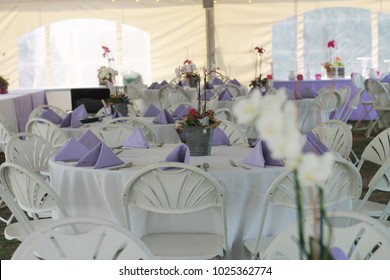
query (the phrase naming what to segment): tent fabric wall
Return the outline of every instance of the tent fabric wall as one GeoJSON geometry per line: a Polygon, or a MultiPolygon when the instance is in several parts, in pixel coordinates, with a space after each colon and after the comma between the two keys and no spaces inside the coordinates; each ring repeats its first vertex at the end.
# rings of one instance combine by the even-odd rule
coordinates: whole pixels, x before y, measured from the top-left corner
{"type": "MultiPolygon", "coordinates": [[[[41,26],[46,26],[58,21],[76,18],[100,18],[128,24],[149,32],[151,41],[151,61],[153,80],[169,79],[173,77],[175,68],[186,58],[186,48],[188,48],[190,58],[198,65],[206,65],[206,37],[205,14],[201,1],[196,0],[177,1],[168,1],[140,0],[139,2],[124,0],[86,0],[80,1],[70,0],[66,1],[56,0],[8,0],[0,2],[0,31],[1,36],[0,53],[1,75],[8,78],[12,88],[19,88],[18,71],[18,37],[22,34],[41,26]]],[[[267,50],[264,65],[264,72],[270,72],[270,62],[272,58],[272,25],[280,20],[296,15],[298,16],[298,50],[297,54],[298,68],[302,67],[303,55],[301,46],[303,33],[299,29],[303,13],[309,10],[332,7],[356,7],[371,10],[374,21],[377,13],[390,13],[390,1],[369,0],[353,1],[310,1],[306,0],[284,1],[260,1],[253,0],[251,5],[245,1],[221,1],[214,5],[216,62],[225,72],[230,72],[230,76],[246,83],[253,79],[254,71],[253,67],[254,63],[253,47],[260,45],[267,50]]],[[[378,38],[373,37],[373,46],[378,45],[378,38]]],[[[46,63],[50,72],[50,59],[46,63]]]]}

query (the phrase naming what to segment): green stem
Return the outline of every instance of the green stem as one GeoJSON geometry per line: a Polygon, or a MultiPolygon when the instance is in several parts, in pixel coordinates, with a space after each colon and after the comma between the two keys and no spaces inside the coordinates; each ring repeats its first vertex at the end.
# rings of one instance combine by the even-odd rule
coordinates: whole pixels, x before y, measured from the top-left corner
{"type": "Polygon", "coordinates": [[[305,255],[307,258],[308,254],[306,251],[305,245],[304,228],[304,216],[302,204],[302,200],[301,189],[298,178],[298,173],[296,168],[293,172],[294,173],[295,181],[295,188],[297,200],[297,209],[298,227],[298,231],[300,251],[300,259],[304,259],[305,255]]]}

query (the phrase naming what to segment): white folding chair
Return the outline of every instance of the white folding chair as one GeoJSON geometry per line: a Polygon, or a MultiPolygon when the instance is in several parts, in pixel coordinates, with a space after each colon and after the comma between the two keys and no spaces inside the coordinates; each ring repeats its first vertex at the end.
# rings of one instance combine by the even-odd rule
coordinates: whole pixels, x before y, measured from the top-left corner
{"type": "Polygon", "coordinates": [[[136,237],[130,232],[125,229],[105,220],[91,217],[67,217],[52,222],[45,227],[37,230],[30,234],[17,248],[12,257],[12,260],[131,260],[152,259],[153,257],[148,248],[136,237]],[[74,228],[80,230],[75,232],[74,228]]]}
{"type": "Polygon", "coordinates": [[[9,127],[9,124],[5,121],[3,120],[7,119],[0,113],[0,153],[1,151],[5,152],[5,148],[9,140],[14,133],[9,127]]]}
{"type": "MultiPolygon", "coordinates": [[[[272,184],[269,188],[266,196],[264,200],[264,205],[261,209],[261,218],[259,222],[259,228],[257,232],[257,236],[244,240],[244,246],[251,254],[252,258],[263,257],[263,253],[272,240],[277,236],[273,235],[266,235],[264,228],[272,217],[270,213],[272,214],[271,207],[281,207],[284,209],[297,209],[297,195],[295,191],[296,179],[294,171],[286,170],[272,184]]],[[[362,180],[360,175],[355,166],[350,162],[340,158],[336,158],[332,170],[325,184],[322,188],[324,192],[324,208],[327,210],[339,207],[343,207],[342,204],[347,201],[352,204],[351,208],[355,209],[355,203],[360,196],[362,189],[362,180]]],[[[310,214],[316,209],[318,210],[319,205],[313,205],[313,197],[316,193],[316,189],[301,187],[301,193],[302,207],[306,214],[310,214]]]]}
{"type": "Polygon", "coordinates": [[[61,117],[64,118],[67,116],[67,113],[63,110],[60,108],[53,105],[52,105],[44,104],[46,105],[41,105],[34,108],[31,112],[29,116],[29,119],[36,118],[40,118],[43,112],[49,109],[53,110],[56,113],[61,117]]]}
{"type": "Polygon", "coordinates": [[[371,96],[365,90],[364,81],[365,83],[366,78],[361,74],[357,73],[353,73],[351,77],[352,84],[355,90],[355,94],[359,94],[359,103],[363,109],[364,113],[355,124],[353,130],[365,130],[369,127],[367,126],[360,127],[360,125],[368,116],[370,119],[370,114],[372,110],[373,101],[372,100],[371,96]],[[363,94],[366,93],[368,94],[363,94]]]}
{"type": "MultiPolygon", "coordinates": [[[[349,212],[337,211],[328,214],[328,223],[324,223],[324,240],[331,240],[330,248],[336,248],[342,251],[349,260],[390,260],[390,239],[389,230],[377,220],[355,212],[349,212]]],[[[294,223],[276,237],[263,254],[263,259],[274,260],[300,260],[300,249],[298,233],[298,224],[294,223]]],[[[307,241],[310,236],[318,236],[318,222],[315,217],[311,216],[304,221],[304,237],[307,241]]]]}
{"type": "Polygon", "coordinates": [[[69,216],[60,199],[55,192],[40,176],[29,170],[14,163],[4,162],[0,167],[0,194],[11,211],[15,216],[18,222],[11,223],[5,227],[4,234],[5,238],[9,240],[16,239],[22,241],[27,236],[39,228],[46,225],[53,220],[50,218],[39,218],[40,214],[55,210],[59,211],[59,215],[69,216]],[[31,220],[30,216],[34,217],[31,220]]]}
{"type": "Polygon", "coordinates": [[[177,85],[174,85],[168,84],[164,86],[163,86],[159,89],[158,96],[159,101],[161,110],[162,109],[168,109],[171,105],[176,104],[182,102],[190,102],[190,101],[187,96],[185,90],[181,87],[177,85]]]}
{"type": "Polygon", "coordinates": [[[226,120],[232,122],[234,122],[234,118],[233,114],[231,110],[227,108],[220,108],[216,110],[215,109],[215,114],[218,119],[221,120],[226,120]]]}
{"type": "Polygon", "coordinates": [[[104,143],[109,147],[112,148],[122,146],[126,140],[133,130],[133,128],[132,127],[120,124],[108,123],[110,124],[106,124],[99,126],[91,128],[91,131],[104,143]]]}
{"type": "Polygon", "coordinates": [[[54,146],[53,147],[57,149],[61,147],[65,144],[68,139],[67,135],[55,124],[45,119],[39,118],[32,118],[27,122],[25,131],[31,133],[38,135],[45,139],[50,143],[54,146]]]}
{"type": "Polygon", "coordinates": [[[225,256],[228,250],[227,245],[226,220],[222,187],[213,177],[206,172],[194,166],[182,163],[172,162],[162,162],[144,168],[134,175],[127,183],[123,193],[123,204],[127,229],[132,230],[132,211],[137,208],[153,213],[177,217],[173,219],[176,224],[171,226],[169,230],[149,232],[140,238],[149,248],[157,259],[208,259],[225,256]],[[219,208],[217,216],[209,215],[210,223],[221,224],[223,232],[211,232],[203,228],[204,223],[192,215],[198,212],[219,208]],[[197,225],[195,230],[184,230],[180,222],[182,218],[186,218],[186,222],[191,221],[191,225],[197,225]]]}
{"type": "Polygon", "coordinates": [[[230,144],[235,145],[243,144],[246,145],[248,144],[248,139],[245,133],[239,126],[234,123],[227,120],[222,120],[219,126],[218,127],[224,131],[227,136],[230,140],[230,144]]]}

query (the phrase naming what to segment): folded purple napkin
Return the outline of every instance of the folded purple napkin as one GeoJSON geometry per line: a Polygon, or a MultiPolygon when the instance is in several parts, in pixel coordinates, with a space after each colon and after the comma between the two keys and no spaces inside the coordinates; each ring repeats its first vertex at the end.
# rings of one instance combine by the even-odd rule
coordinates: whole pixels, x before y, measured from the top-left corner
{"type": "Polygon", "coordinates": [[[79,105],[77,108],[76,108],[73,110],[72,115],[73,116],[76,118],[80,119],[84,119],[88,118],[88,113],[84,104],[79,105]]]}
{"type": "Polygon", "coordinates": [[[228,89],[224,89],[219,95],[219,100],[225,101],[228,100],[232,100],[233,96],[232,95],[228,89]]]}
{"type": "Polygon", "coordinates": [[[223,84],[223,80],[219,78],[215,78],[212,80],[212,84],[215,86],[216,85],[222,85],[223,84]]]}
{"type": "Polygon", "coordinates": [[[207,80],[205,87],[206,85],[206,89],[213,89],[214,87],[214,85],[208,81],[207,80]]]}
{"type": "MultiPolygon", "coordinates": [[[[213,91],[208,89],[206,89],[206,100],[210,100],[210,97],[211,99],[214,95],[213,91]]],[[[205,98],[204,94],[201,95],[201,100],[204,100],[205,98]]]]}
{"type": "Polygon", "coordinates": [[[84,118],[81,118],[74,114],[74,112],[72,112],[71,114],[70,112],[71,118],[71,122],[70,127],[75,128],[81,127],[83,125],[80,120],[83,119],[89,118],[88,117],[88,116],[84,118]]]}
{"type": "Polygon", "coordinates": [[[317,154],[317,155],[321,155],[329,151],[328,147],[324,144],[322,142],[312,131],[308,131],[306,134],[306,140],[305,144],[303,148],[303,153],[307,153],[311,152],[317,154]]]}
{"type": "Polygon", "coordinates": [[[165,80],[163,80],[160,84],[160,86],[163,86],[168,84],[169,83],[165,80]]]}
{"type": "Polygon", "coordinates": [[[63,120],[64,119],[55,112],[52,109],[48,108],[47,110],[43,111],[39,118],[42,118],[48,120],[54,123],[55,124],[60,124],[63,120]]]}
{"type": "Polygon", "coordinates": [[[123,145],[124,148],[149,148],[149,144],[146,138],[145,137],[143,130],[141,127],[136,127],[138,128],[135,128],[126,140],[123,145]]]}
{"type": "Polygon", "coordinates": [[[332,256],[334,260],[349,260],[348,256],[347,256],[341,248],[337,247],[332,247],[329,249],[331,256],[332,256]]]}
{"type": "Polygon", "coordinates": [[[116,111],[112,114],[112,119],[119,118],[119,117],[123,117],[123,116],[120,112],[116,111]]]}
{"type": "Polygon", "coordinates": [[[385,83],[390,83],[390,74],[388,74],[382,78],[380,82],[385,83]]]}
{"type": "Polygon", "coordinates": [[[84,166],[93,166],[95,169],[122,164],[125,163],[117,157],[108,146],[103,143],[101,143],[96,146],[80,159],[76,165],[77,167],[84,166]]]}
{"type": "Polygon", "coordinates": [[[192,106],[188,106],[184,108],[176,117],[176,119],[180,119],[179,120],[184,118],[189,112],[190,109],[194,109],[193,108],[192,106]]]}
{"type": "Polygon", "coordinates": [[[63,128],[64,127],[70,127],[71,125],[72,113],[68,113],[66,117],[62,120],[59,127],[63,128]]]}
{"type": "Polygon", "coordinates": [[[171,116],[172,115],[173,117],[177,117],[186,107],[185,105],[181,104],[172,112],[171,116]]]}
{"type": "Polygon", "coordinates": [[[161,85],[157,82],[155,82],[152,88],[153,89],[160,89],[161,87],[161,85]]]}
{"type": "Polygon", "coordinates": [[[150,117],[154,116],[154,117],[158,115],[161,111],[156,106],[152,104],[151,103],[145,112],[143,116],[146,117],[150,117]]]}
{"type": "Polygon", "coordinates": [[[229,81],[232,82],[230,83],[237,85],[237,86],[241,86],[241,84],[235,79],[229,81]]]}
{"type": "Polygon", "coordinates": [[[67,142],[58,150],[54,158],[55,161],[77,161],[79,160],[85,155],[89,152],[89,149],[85,146],[77,141],[73,138],[69,138],[67,142]]]}
{"type": "Polygon", "coordinates": [[[213,133],[212,146],[223,145],[230,145],[230,140],[226,134],[223,130],[217,127],[217,128],[214,129],[213,133]]]}
{"type": "Polygon", "coordinates": [[[260,139],[259,139],[251,150],[250,154],[242,161],[244,163],[261,167],[268,166],[284,166],[283,160],[275,159],[271,156],[271,152],[264,141],[260,139]]]}
{"type": "Polygon", "coordinates": [[[86,147],[90,150],[94,148],[97,145],[101,143],[101,141],[91,130],[87,130],[77,141],[86,147]]]}
{"type": "Polygon", "coordinates": [[[148,89],[154,89],[154,87],[156,83],[157,82],[153,82],[149,85],[148,89]]]}
{"type": "Polygon", "coordinates": [[[162,124],[176,123],[175,122],[175,121],[171,114],[165,109],[162,111],[154,118],[153,123],[162,124]]]}
{"type": "Polygon", "coordinates": [[[166,157],[164,161],[167,162],[176,162],[189,163],[190,153],[190,151],[187,145],[183,144],[180,144],[169,153],[166,157]]]}

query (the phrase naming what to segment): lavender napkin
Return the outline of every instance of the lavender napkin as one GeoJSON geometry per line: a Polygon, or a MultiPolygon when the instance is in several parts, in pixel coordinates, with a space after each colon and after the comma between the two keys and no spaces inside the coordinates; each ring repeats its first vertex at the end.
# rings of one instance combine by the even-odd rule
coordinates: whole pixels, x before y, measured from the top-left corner
{"type": "Polygon", "coordinates": [[[91,130],[87,130],[78,140],[78,142],[82,144],[90,150],[94,148],[97,145],[101,143],[101,141],[91,130]]]}
{"type": "Polygon", "coordinates": [[[70,112],[71,118],[71,120],[70,127],[75,128],[81,127],[83,125],[80,120],[83,119],[87,118],[89,117],[82,118],[78,117],[73,111],[71,114],[70,112]]]}
{"type": "Polygon", "coordinates": [[[184,108],[176,117],[176,119],[182,119],[188,114],[190,109],[194,109],[193,108],[192,106],[188,106],[184,108]]]}
{"type": "Polygon", "coordinates": [[[168,84],[169,83],[165,80],[163,80],[160,84],[160,86],[163,86],[168,84]]]}
{"type": "Polygon", "coordinates": [[[229,81],[232,82],[230,83],[237,85],[237,86],[241,86],[241,84],[235,79],[229,81]]]}
{"type": "Polygon", "coordinates": [[[249,154],[242,162],[247,164],[254,165],[260,167],[264,167],[265,165],[265,161],[263,153],[262,145],[262,141],[258,141],[256,145],[252,148],[250,153],[249,154]]]}
{"type": "Polygon", "coordinates": [[[223,84],[223,80],[219,78],[215,78],[212,80],[212,84],[215,86],[216,85],[222,85],[223,84]]]}
{"type": "Polygon", "coordinates": [[[155,118],[152,123],[163,124],[175,123],[175,121],[171,114],[165,109],[159,113],[155,118]]]}
{"type": "Polygon", "coordinates": [[[190,153],[190,151],[187,145],[183,144],[180,144],[169,153],[166,157],[164,161],[167,162],[176,162],[189,163],[190,153]]]}
{"type": "Polygon", "coordinates": [[[390,83],[390,74],[388,74],[382,78],[380,82],[385,83],[390,83]]]}
{"type": "Polygon", "coordinates": [[[149,148],[149,144],[145,136],[142,128],[138,127],[136,128],[135,128],[126,140],[124,144],[123,145],[124,148],[149,148]]]}
{"type": "MultiPolygon", "coordinates": [[[[206,89],[206,100],[210,100],[210,97],[211,99],[214,95],[213,91],[208,89],[206,89]]],[[[201,100],[204,100],[205,99],[205,95],[203,93],[201,96],[201,100]]]]}
{"type": "Polygon", "coordinates": [[[217,128],[214,129],[213,133],[212,146],[223,145],[230,145],[230,140],[226,134],[223,130],[217,127],[217,128]]]}
{"type": "Polygon", "coordinates": [[[123,116],[120,112],[116,111],[112,114],[112,119],[119,118],[119,117],[123,117],[123,116]]]}
{"type": "Polygon", "coordinates": [[[233,97],[228,89],[224,89],[219,95],[219,100],[223,100],[224,101],[228,100],[232,100],[233,97]]]}
{"type": "Polygon", "coordinates": [[[156,82],[151,82],[153,83],[149,85],[148,89],[154,89],[156,82]]]}
{"type": "Polygon", "coordinates": [[[303,153],[306,153],[311,152],[317,154],[317,155],[321,155],[329,151],[328,147],[324,144],[321,141],[312,131],[308,131],[306,134],[306,142],[303,148],[303,153]]]}
{"type": "Polygon", "coordinates": [[[260,139],[258,140],[257,140],[255,145],[253,149],[252,149],[250,153],[242,162],[245,163],[261,167],[268,166],[284,166],[284,165],[283,161],[279,159],[275,159],[271,156],[271,152],[267,146],[265,141],[264,141],[260,139]]]}
{"type": "Polygon", "coordinates": [[[315,98],[316,96],[316,95],[314,91],[308,88],[304,88],[306,89],[302,90],[301,95],[300,93],[301,97],[302,98],[306,99],[309,98],[315,98]]]}
{"type": "Polygon", "coordinates": [[[84,166],[93,166],[95,169],[122,164],[125,163],[116,156],[108,146],[103,143],[100,143],[100,144],[96,146],[80,159],[76,165],[77,167],[84,166]]]}
{"type": "Polygon", "coordinates": [[[71,125],[72,113],[68,113],[66,117],[61,121],[63,122],[61,122],[59,127],[63,128],[64,127],[70,127],[71,125]]]}
{"type": "Polygon", "coordinates": [[[73,109],[72,116],[79,119],[84,119],[88,118],[88,114],[86,108],[84,104],[79,105],[76,109],[75,107],[74,111],[73,109]]]}
{"type": "Polygon", "coordinates": [[[161,111],[155,106],[156,105],[150,104],[146,111],[145,110],[144,117],[150,117],[154,116],[154,117],[158,115],[161,111]]]}
{"type": "Polygon", "coordinates": [[[177,117],[186,107],[185,105],[181,104],[172,112],[171,116],[172,115],[173,117],[177,117]]]}
{"type": "Polygon", "coordinates": [[[337,247],[332,247],[329,249],[331,256],[332,256],[334,260],[349,260],[348,256],[347,256],[341,248],[337,247]]]}
{"type": "Polygon", "coordinates": [[[73,138],[69,138],[67,142],[58,150],[54,158],[55,161],[77,161],[79,160],[85,155],[89,152],[89,149],[82,144],[77,141],[73,138]]]}
{"type": "Polygon", "coordinates": [[[63,120],[64,119],[51,109],[50,108],[46,110],[41,113],[40,118],[42,118],[50,121],[56,124],[60,124],[63,120]]]}

